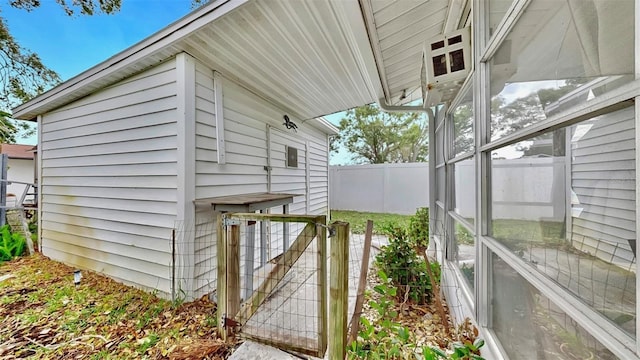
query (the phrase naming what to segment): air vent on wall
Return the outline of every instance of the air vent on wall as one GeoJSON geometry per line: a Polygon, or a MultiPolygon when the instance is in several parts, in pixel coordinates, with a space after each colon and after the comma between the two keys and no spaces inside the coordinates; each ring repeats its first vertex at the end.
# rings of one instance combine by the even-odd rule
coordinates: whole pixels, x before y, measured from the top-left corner
{"type": "Polygon", "coordinates": [[[450,101],[454,98],[468,74],[471,68],[471,64],[470,29],[468,27],[453,32],[435,37],[431,39],[425,44],[424,53],[424,62],[423,64],[426,77],[426,81],[423,85],[423,93],[426,100],[426,105],[431,106],[450,101]]]}
{"type": "Polygon", "coordinates": [[[286,160],[286,167],[297,168],[298,166],[298,153],[297,148],[288,146],[285,146],[286,160]]]}

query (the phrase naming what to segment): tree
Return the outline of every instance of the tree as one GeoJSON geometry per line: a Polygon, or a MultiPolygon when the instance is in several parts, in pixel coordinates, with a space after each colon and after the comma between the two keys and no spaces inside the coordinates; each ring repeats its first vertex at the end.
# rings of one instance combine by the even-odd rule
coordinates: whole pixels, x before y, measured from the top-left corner
{"type": "MultiPolygon", "coordinates": [[[[1,87],[0,92],[0,142],[15,142],[18,131],[26,131],[26,137],[36,131],[29,124],[12,120],[9,113],[12,108],[42,93],[48,89],[58,84],[61,80],[57,73],[44,65],[38,55],[20,46],[11,34],[4,18],[0,14],[0,83],[1,87]]],[[[96,13],[112,14],[120,10],[121,0],[55,0],[60,5],[67,15],[71,16],[77,13],[84,15],[92,15],[96,13]]],[[[9,0],[9,5],[15,8],[31,11],[40,6],[40,0],[9,0]]]]}
{"type": "Polygon", "coordinates": [[[475,137],[473,123],[474,125],[473,106],[472,102],[455,107],[456,108],[453,114],[454,137],[455,135],[454,144],[454,153],[457,155],[474,150],[474,141],[475,137]]]}
{"type": "Polygon", "coordinates": [[[413,162],[426,161],[428,150],[428,135],[427,122],[424,114],[416,113],[390,113],[384,112],[374,105],[365,105],[348,111],[346,117],[340,121],[340,135],[338,141],[349,151],[353,154],[353,160],[368,163],[404,162],[413,162]]]}

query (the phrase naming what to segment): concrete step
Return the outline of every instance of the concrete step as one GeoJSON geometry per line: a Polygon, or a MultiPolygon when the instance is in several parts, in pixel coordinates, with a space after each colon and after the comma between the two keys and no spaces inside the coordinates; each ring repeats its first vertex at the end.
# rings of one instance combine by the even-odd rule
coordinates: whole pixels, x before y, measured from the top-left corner
{"type": "Polygon", "coordinates": [[[292,355],[270,346],[247,340],[235,350],[228,360],[250,360],[248,359],[257,360],[299,360],[299,358],[292,356],[292,355]]]}

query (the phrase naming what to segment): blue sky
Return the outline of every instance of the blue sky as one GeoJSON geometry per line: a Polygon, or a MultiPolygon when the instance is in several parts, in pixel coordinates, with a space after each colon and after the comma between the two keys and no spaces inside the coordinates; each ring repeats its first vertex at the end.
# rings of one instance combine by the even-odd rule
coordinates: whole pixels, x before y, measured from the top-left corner
{"type": "MultiPolygon", "coordinates": [[[[21,46],[38,54],[45,65],[57,72],[64,81],[101,62],[149,36],[182,17],[191,11],[190,0],[122,0],[121,11],[113,15],[97,15],[89,16],[75,15],[70,18],[54,0],[43,0],[40,7],[30,12],[12,8],[4,2],[0,4],[1,16],[5,19],[11,33],[21,46]]],[[[18,139],[18,143],[36,144],[38,139],[34,136],[26,139],[18,139]]]]}
{"type": "MultiPolygon", "coordinates": [[[[69,18],[54,0],[42,0],[42,5],[31,12],[15,9],[5,3],[0,3],[1,16],[5,18],[11,33],[21,46],[38,54],[45,65],[57,72],[64,81],[101,62],[142,40],[191,12],[191,0],[122,0],[121,11],[113,15],[99,15],[89,16],[75,15],[69,18]]],[[[350,156],[343,148],[338,154],[332,156],[332,163],[344,164],[349,162],[350,156]]],[[[18,143],[37,144],[36,136],[25,139],[19,139],[18,143]]],[[[328,117],[329,120],[337,124],[344,115],[340,114],[328,117]]]]}
{"type": "Polygon", "coordinates": [[[59,5],[53,0],[43,0],[40,7],[31,12],[15,9],[5,4],[1,5],[2,15],[7,22],[11,33],[22,46],[36,52],[47,66],[59,73],[64,81],[151,35],[190,12],[190,0],[122,0],[122,10],[114,15],[100,15],[88,16],[76,15],[72,17],[67,16],[59,5]]]}

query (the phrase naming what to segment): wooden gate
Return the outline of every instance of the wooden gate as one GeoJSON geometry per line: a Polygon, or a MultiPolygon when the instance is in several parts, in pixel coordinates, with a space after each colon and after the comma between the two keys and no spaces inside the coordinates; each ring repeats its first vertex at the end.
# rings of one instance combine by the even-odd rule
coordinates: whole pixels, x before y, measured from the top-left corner
{"type": "Polygon", "coordinates": [[[318,357],[323,357],[327,347],[327,283],[326,216],[243,213],[220,214],[218,221],[218,237],[217,254],[219,274],[217,289],[218,299],[218,328],[224,339],[235,334],[286,350],[293,351],[318,357]],[[256,248],[263,244],[271,244],[275,241],[256,242],[256,225],[266,221],[273,223],[281,223],[286,226],[270,227],[274,229],[290,229],[286,232],[270,232],[269,236],[278,238],[288,236],[296,239],[282,252],[274,253],[274,257],[263,263],[258,255],[269,252],[256,248]]]}

